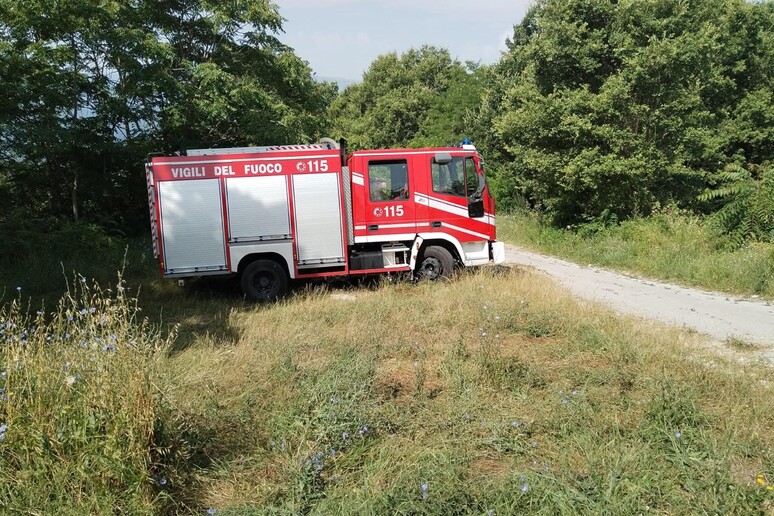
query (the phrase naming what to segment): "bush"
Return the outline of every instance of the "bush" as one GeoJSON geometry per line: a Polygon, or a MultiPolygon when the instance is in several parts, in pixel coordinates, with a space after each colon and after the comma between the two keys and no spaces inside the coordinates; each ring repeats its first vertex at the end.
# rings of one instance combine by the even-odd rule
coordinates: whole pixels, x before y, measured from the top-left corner
{"type": "Polygon", "coordinates": [[[154,428],[158,395],[156,378],[162,349],[168,344],[155,330],[137,320],[137,304],[124,296],[124,285],[120,281],[115,292],[87,286],[81,276],[51,314],[42,309],[34,313],[22,307],[21,296],[0,309],[0,480],[4,488],[0,494],[0,506],[10,513],[37,512],[54,514],[66,507],[79,514],[112,513],[149,513],[156,503],[151,476],[154,448],[154,428]]]}

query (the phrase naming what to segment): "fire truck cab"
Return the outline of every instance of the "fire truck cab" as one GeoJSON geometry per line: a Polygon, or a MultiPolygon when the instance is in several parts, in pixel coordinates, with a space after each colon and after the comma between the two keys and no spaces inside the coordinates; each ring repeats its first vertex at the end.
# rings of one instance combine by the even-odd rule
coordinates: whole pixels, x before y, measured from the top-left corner
{"type": "Polygon", "coordinates": [[[412,271],[417,277],[431,279],[448,277],[456,266],[473,266],[504,262],[504,245],[496,241],[495,204],[485,180],[483,163],[474,146],[467,143],[458,147],[424,149],[360,150],[349,155],[333,141],[325,138],[321,144],[266,147],[190,150],[183,156],[151,156],[146,167],[154,253],[160,261],[161,275],[168,278],[239,274],[243,293],[253,301],[275,300],[286,292],[290,280],[412,271]]]}

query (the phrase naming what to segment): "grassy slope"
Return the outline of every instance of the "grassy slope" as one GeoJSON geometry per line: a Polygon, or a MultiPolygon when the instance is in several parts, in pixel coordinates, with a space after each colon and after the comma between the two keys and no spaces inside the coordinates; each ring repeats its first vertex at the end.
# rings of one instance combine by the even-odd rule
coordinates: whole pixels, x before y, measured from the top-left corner
{"type": "Polygon", "coordinates": [[[498,216],[498,238],[538,251],[555,255],[583,264],[594,264],[706,289],[744,295],[755,295],[774,300],[774,244],[754,244],[732,252],[723,249],[718,241],[698,219],[667,214],[631,221],[588,235],[542,226],[535,217],[522,214],[498,216]]]}
{"type": "MultiPolygon", "coordinates": [[[[766,488],[774,476],[773,407],[770,402],[774,372],[760,365],[727,363],[702,351],[699,337],[629,319],[574,300],[543,277],[526,271],[468,273],[444,284],[391,284],[332,290],[302,290],[282,304],[247,306],[228,285],[198,283],[181,290],[171,282],[147,279],[142,252],[129,251],[127,292],[139,293],[143,313],[164,327],[177,323],[179,336],[152,378],[161,398],[153,402],[156,423],[153,440],[164,451],[145,458],[153,467],[135,495],[122,492],[108,470],[78,469],[83,483],[102,487],[66,503],[95,513],[123,501],[128,511],[147,505],[193,513],[217,506],[220,514],[283,513],[512,513],[645,512],[648,508],[671,513],[772,511],[774,494],[766,488]]],[[[104,463],[103,446],[86,444],[81,448],[64,448],[42,469],[4,470],[7,482],[54,479],[63,486],[57,496],[66,497],[73,464],[104,463]]],[[[0,445],[13,453],[41,428],[74,428],[73,440],[83,435],[67,414],[37,410],[42,419],[25,423],[17,417],[0,445]]],[[[62,355],[35,354],[41,366],[38,377],[56,389],[62,380],[62,355]]],[[[90,385],[99,390],[101,378],[123,400],[121,377],[96,377],[90,385]]],[[[67,397],[70,414],[98,410],[67,397]]],[[[19,358],[3,347],[5,370],[19,358]]],[[[9,503],[24,506],[26,500],[0,497],[0,508],[9,503]]],[[[25,413],[23,397],[15,398],[14,414],[25,413]]],[[[112,361],[124,355],[101,354],[97,344],[96,354],[112,361]]],[[[128,413],[116,414],[115,421],[127,421],[128,413]]],[[[132,447],[135,466],[143,463],[132,447]]],[[[0,406],[0,415],[8,416],[8,406],[0,406]]]]}
{"type": "Polygon", "coordinates": [[[277,306],[236,307],[215,317],[232,335],[226,342],[204,326],[199,334],[190,333],[182,351],[168,362],[174,420],[185,422],[190,454],[200,461],[194,476],[185,464],[168,472],[188,508],[215,507],[233,514],[314,512],[319,513],[510,513],[635,513],[653,509],[664,512],[751,512],[772,507],[772,493],[764,486],[774,474],[774,442],[768,430],[774,422],[774,407],[770,404],[772,371],[763,367],[722,364],[695,347],[698,337],[618,317],[607,311],[576,302],[542,277],[518,270],[495,275],[491,271],[469,274],[443,285],[388,284],[375,290],[302,293],[277,306]]]}

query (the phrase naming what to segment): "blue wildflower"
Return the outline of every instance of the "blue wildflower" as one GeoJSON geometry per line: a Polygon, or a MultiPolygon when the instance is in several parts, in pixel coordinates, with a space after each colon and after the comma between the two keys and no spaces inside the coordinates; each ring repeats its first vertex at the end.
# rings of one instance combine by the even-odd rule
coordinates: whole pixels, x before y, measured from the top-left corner
{"type": "Polygon", "coordinates": [[[21,292],[21,287],[19,286],[16,287],[17,292],[21,292]]]}
{"type": "Polygon", "coordinates": [[[359,435],[363,436],[368,433],[369,430],[367,426],[365,425],[358,430],[359,435]]]}
{"type": "Polygon", "coordinates": [[[522,493],[526,493],[528,490],[528,486],[525,484],[524,483],[521,487],[521,491],[522,493]]]}
{"type": "Polygon", "coordinates": [[[84,314],[85,316],[87,312],[88,311],[84,308],[79,311],[79,314],[83,316],[84,314]]]}
{"type": "Polygon", "coordinates": [[[569,403],[569,399],[567,398],[563,398],[562,401],[563,404],[567,404],[569,403]]]}
{"type": "Polygon", "coordinates": [[[680,439],[682,435],[680,431],[676,431],[674,434],[676,438],[680,439]]]}
{"type": "Polygon", "coordinates": [[[167,484],[167,479],[163,477],[162,477],[158,479],[158,485],[163,486],[167,484]]]}
{"type": "Polygon", "coordinates": [[[342,438],[345,440],[348,440],[350,436],[351,435],[347,432],[345,430],[342,434],[342,438]]]}
{"type": "Polygon", "coordinates": [[[515,420],[512,422],[512,426],[515,428],[519,428],[521,424],[519,421],[515,420]]]}
{"type": "Polygon", "coordinates": [[[421,484],[421,496],[422,500],[427,500],[429,496],[429,486],[427,482],[421,484]]]}
{"type": "Polygon", "coordinates": [[[207,510],[207,514],[211,516],[215,515],[217,513],[217,509],[213,507],[212,507],[207,510]]]}

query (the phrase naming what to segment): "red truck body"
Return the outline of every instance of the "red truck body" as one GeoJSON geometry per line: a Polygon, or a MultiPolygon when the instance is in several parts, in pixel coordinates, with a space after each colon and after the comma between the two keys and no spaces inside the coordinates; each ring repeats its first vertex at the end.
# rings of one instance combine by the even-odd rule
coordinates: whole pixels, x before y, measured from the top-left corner
{"type": "Polygon", "coordinates": [[[494,201],[486,184],[481,158],[472,145],[446,148],[360,151],[347,155],[330,143],[322,144],[230,149],[207,149],[188,151],[186,156],[152,156],[146,166],[153,244],[164,277],[177,278],[224,274],[240,274],[244,291],[253,300],[273,299],[285,293],[289,279],[298,279],[414,271],[417,275],[432,278],[447,276],[456,265],[473,266],[504,261],[503,244],[496,242],[494,201]]]}

